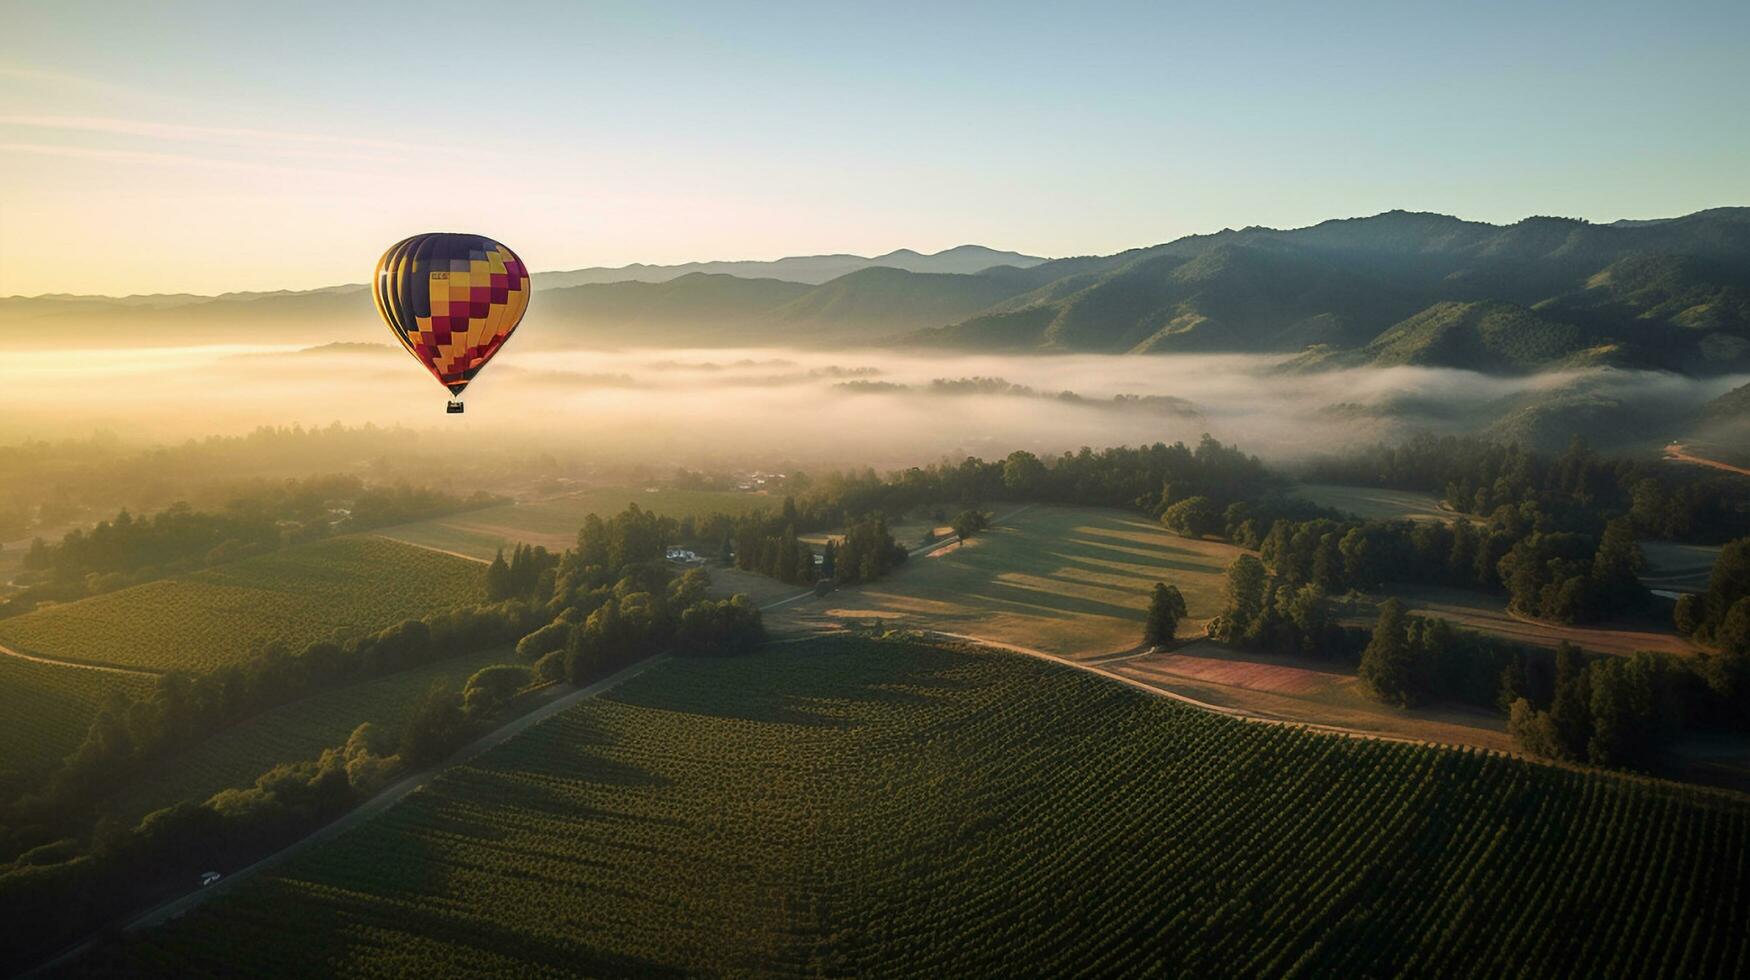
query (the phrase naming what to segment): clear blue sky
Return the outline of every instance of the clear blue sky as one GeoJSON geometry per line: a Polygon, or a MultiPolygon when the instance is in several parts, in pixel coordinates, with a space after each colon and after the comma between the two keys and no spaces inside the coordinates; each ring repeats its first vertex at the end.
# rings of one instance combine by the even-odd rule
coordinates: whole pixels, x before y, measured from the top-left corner
{"type": "Polygon", "coordinates": [[[1025,4],[201,3],[0,2],[0,293],[260,290],[362,280],[381,248],[411,231],[474,230],[512,243],[536,269],[842,251],[933,250],[969,241],[1049,255],[1105,252],[1234,225],[1290,226],[1401,207],[1504,222],[1537,212],[1590,218],[1651,217],[1750,201],[1750,3],[1457,3],[1025,4]]]}

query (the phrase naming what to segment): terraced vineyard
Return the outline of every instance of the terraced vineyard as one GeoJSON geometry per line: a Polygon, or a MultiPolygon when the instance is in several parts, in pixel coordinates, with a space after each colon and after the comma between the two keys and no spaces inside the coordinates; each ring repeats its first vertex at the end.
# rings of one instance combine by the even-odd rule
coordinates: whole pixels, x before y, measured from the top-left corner
{"type": "Polygon", "coordinates": [[[84,965],[171,976],[203,974],[416,976],[698,974],[946,976],[1062,974],[1740,976],[1750,973],[1750,805],[1744,799],[1471,753],[1319,735],[1206,714],[1069,668],[1007,655],[843,638],[780,646],[750,658],[668,662],[439,778],[389,812],[84,965]]]}
{"type": "Polygon", "coordinates": [[[484,571],[480,564],[371,536],[332,538],[173,579],[161,580],[0,621],[0,643],[54,659],[156,670],[205,670],[244,658],[260,643],[278,639],[297,646],[343,631],[372,631],[402,620],[483,599],[484,571]]]}
{"type": "Polygon", "coordinates": [[[457,690],[476,669],[495,664],[517,662],[511,649],[502,649],[455,657],[371,681],[333,690],[275,708],[205,740],[145,772],[110,804],[110,812],[130,825],[152,811],[184,800],[201,801],[226,788],[249,786],[261,774],[279,763],[316,758],[325,749],[342,744],[359,724],[368,722],[381,728],[389,737],[396,737],[419,700],[435,682],[457,690]]]}
{"type": "Polygon", "coordinates": [[[154,682],[152,678],[32,662],[0,655],[0,690],[5,696],[6,709],[0,712],[0,771],[9,770],[20,773],[36,773],[56,763],[79,746],[105,698],[114,692],[133,697],[145,693],[154,682]]]}

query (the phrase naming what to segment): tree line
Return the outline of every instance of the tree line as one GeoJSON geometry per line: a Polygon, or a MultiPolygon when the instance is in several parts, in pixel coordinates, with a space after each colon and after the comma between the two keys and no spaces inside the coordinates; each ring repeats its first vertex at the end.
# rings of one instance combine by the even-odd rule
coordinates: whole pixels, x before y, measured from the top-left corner
{"type": "Polygon", "coordinates": [[[1608,521],[1597,535],[1552,529],[1561,525],[1532,503],[1517,507],[1503,506],[1485,521],[1432,522],[1276,519],[1260,539],[1254,521],[1230,528],[1235,544],[1256,548],[1275,573],[1295,587],[1309,583],[1328,595],[1378,588],[1388,582],[1423,584],[1507,594],[1511,609],[1531,617],[1566,623],[1586,622],[1646,605],[1651,597],[1638,578],[1646,564],[1627,518],[1608,521]]]}
{"type": "MultiPolygon", "coordinates": [[[[1554,651],[1521,645],[1458,627],[1439,617],[1410,614],[1402,601],[1393,597],[1380,604],[1371,630],[1337,623],[1335,604],[1316,580],[1308,581],[1270,569],[1257,557],[1243,554],[1230,564],[1224,586],[1224,607],[1206,628],[1211,638],[1236,647],[1317,657],[1353,665],[1366,691],[1377,700],[1405,708],[1446,701],[1493,709],[1508,716],[1510,733],[1526,751],[1554,758],[1606,766],[1652,767],[1675,733],[1685,730],[1743,730],[1750,721],[1750,647],[1734,644],[1688,658],[1642,651],[1630,657],[1588,656],[1568,643],[1554,651]]],[[[1716,570],[1704,605],[1735,595],[1734,608],[1750,593],[1749,540],[1729,546],[1716,570]]],[[[1150,642],[1158,642],[1157,620],[1171,621],[1172,601],[1158,584],[1150,608],[1150,642]]]]}
{"type": "Polygon", "coordinates": [[[1394,446],[1381,445],[1314,462],[1308,475],[1319,481],[1440,493],[1445,503],[1459,513],[1490,516],[1503,506],[1535,504],[1544,512],[1573,522],[1560,529],[1597,534],[1610,516],[1626,515],[1637,536],[1715,544],[1750,535],[1750,486],[1741,478],[1643,461],[1598,456],[1576,436],[1566,451],[1556,456],[1474,437],[1421,435],[1394,446]]]}

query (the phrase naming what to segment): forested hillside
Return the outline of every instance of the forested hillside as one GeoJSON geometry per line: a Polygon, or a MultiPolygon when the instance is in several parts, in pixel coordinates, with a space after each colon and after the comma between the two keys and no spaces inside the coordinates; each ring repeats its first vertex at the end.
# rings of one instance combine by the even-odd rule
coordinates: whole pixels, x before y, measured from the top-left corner
{"type": "Polygon", "coordinates": [[[1494,371],[1545,368],[1596,348],[1612,362],[1706,373],[1743,369],[1750,361],[1750,208],[1721,208],[1660,222],[1602,225],[1572,219],[1535,217],[1502,227],[1433,214],[1394,212],[1289,231],[1255,228],[1197,236],[1100,260],[1064,260],[1026,270],[1036,280],[1060,271],[1063,276],[960,323],[909,338],[917,344],[985,349],[1125,352],[1294,351],[1325,344],[1323,363],[1411,363],[1494,371]]]}
{"type": "MultiPolygon", "coordinates": [[[[1606,224],[1537,216],[1504,227],[1436,214],[1396,211],[1286,231],[1253,226],[1110,254],[1050,260],[969,245],[928,256],[906,250],[875,257],[809,256],[766,262],[715,262],[536,274],[542,345],[626,344],[847,346],[877,342],[957,350],[1131,353],[1237,352],[1302,354],[1300,368],[1400,363],[1511,374],[1581,364],[1647,367],[1710,375],[1750,370],[1750,208],[1718,208],[1668,220],[1606,224]]],[[[380,327],[363,287],[215,296],[0,298],[0,334],[16,346],[194,342],[284,342],[290,329],[304,341],[373,338],[380,327]]]]}

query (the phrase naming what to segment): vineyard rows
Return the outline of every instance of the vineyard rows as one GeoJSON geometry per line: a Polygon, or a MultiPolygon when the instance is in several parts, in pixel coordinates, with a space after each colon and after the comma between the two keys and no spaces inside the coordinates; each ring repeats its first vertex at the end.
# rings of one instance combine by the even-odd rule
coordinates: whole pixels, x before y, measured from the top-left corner
{"type": "Polygon", "coordinates": [[[778,647],[743,659],[670,661],[442,776],[394,809],[129,945],[129,969],[166,974],[422,976],[707,973],[929,977],[983,975],[1457,975],[1744,977],[1750,965],[1750,803],[1722,794],[1447,749],[1355,740],[1233,721],[1036,659],[899,642],[840,638],[778,647]]]}
{"type": "Polygon", "coordinates": [[[5,697],[5,709],[0,711],[0,771],[35,773],[48,769],[79,746],[105,698],[113,691],[132,696],[144,694],[153,683],[153,678],[38,663],[0,655],[0,693],[5,697]]]}
{"type": "Polygon", "coordinates": [[[369,632],[406,619],[483,599],[484,571],[475,563],[371,536],[337,538],[287,549],[178,578],[161,580],[0,621],[0,643],[48,657],[153,670],[206,670],[245,658],[257,645],[278,639],[295,648],[341,631],[369,632]]]}

